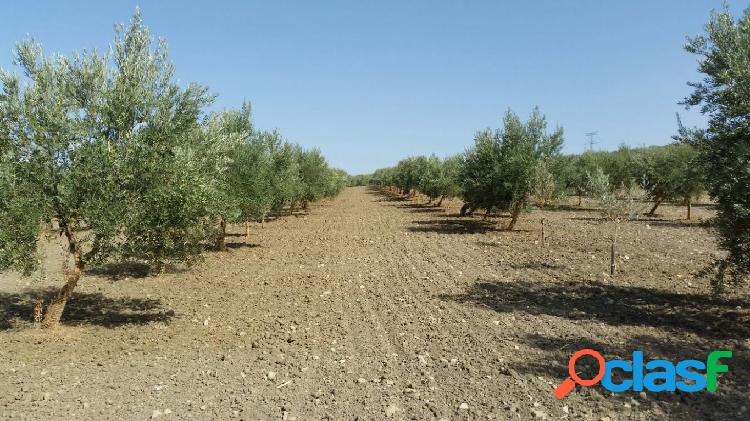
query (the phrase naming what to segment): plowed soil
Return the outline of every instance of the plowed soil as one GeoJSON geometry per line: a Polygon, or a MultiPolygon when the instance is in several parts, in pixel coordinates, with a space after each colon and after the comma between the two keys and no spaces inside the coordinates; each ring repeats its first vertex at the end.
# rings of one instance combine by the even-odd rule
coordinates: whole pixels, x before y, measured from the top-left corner
{"type": "MultiPolygon", "coordinates": [[[[253,226],[249,241],[240,227],[233,227],[229,253],[206,253],[204,261],[189,269],[151,277],[140,267],[103,267],[87,271],[57,330],[36,329],[31,322],[33,297],[48,297],[60,285],[54,241],[47,248],[48,270],[28,281],[10,273],[0,274],[0,418],[29,420],[180,419],[306,420],[311,419],[580,419],[595,420],[666,419],[750,419],[750,314],[747,288],[717,298],[710,294],[707,281],[695,275],[718,253],[714,237],[703,220],[713,213],[708,205],[694,207],[694,221],[683,221],[684,208],[663,205],[660,216],[619,224],[618,272],[609,277],[611,223],[602,222],[595,211],[573,205],[523,214],[516,231],[502,231],[505,216],[459,218],[457,201],[436,208],[420,198],[408,200],[364,188],[349,188],[334,200],[316,205],[307,213],[253,226]],[[715,393],[609,393],[600,386],[576,389],[559,402],[551,392],[567,375],[567,360],[574,351],[592,347],[608,358],[629,359],[634,350],[643,350],[647,359],[703,359],[714,348],[735,351],[715,393]],[[541,236],[541,218],[545,220],[545,240],[541,236]]],[[[586,360],[578,368],[588,372],[586,360]]]]}

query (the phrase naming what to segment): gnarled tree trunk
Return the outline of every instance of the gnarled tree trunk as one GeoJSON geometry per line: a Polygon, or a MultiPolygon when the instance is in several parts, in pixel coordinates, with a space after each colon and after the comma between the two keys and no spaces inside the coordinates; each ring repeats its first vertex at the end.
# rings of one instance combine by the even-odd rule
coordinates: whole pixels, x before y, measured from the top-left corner
{"type": "Polygon", "coordinates": [[[645,215],[650,216],[654,216],[656,211],[656,210],[662,202],[662,200],[661,199],[657,199],[654,204],[650,211],[645,215]]]}
{"type": "Polygon", "coordinates": [[[227,249],[225,241],[226,233],[226,222],[224,218],[220,218],[220,230],[219,234],[216,239],[215,245],[216,251],[226,251],[227,249]]]}
{"type": "Polygon", "coordinates": [[[50,328],[58,326],[66,305],[74,290],[81,276],[84,266],[80,246],[74,233],[67,222],[61,222],[62,228],[68,242],[68,248],[69,256],[72,260],[72,267],[69,266],[67,260],[64,264],[64,270],[66,283],[55,298],[47,307],[42,323],[43,327],[50,328]]]}
{"type": "Polygon", "coordinates": [[[686,202],[687,210],[687,220],[691,220],[691,214],[692,202],[690,198],[687,198],[686,202]]]}
{"type": "Polygon", "coordinates": [[[439,200],[436,205],[437,207],[441,206],[444,199],[444,196],[440,196],[439,200]]]}
{"type": "Polygon", "coordinates": [[[511,208],[511,219],[507,227],[506,228],[507,231],[513,230],[516,224],[521,211],[523,207],[521,203],[514,203],[511,208]]]}

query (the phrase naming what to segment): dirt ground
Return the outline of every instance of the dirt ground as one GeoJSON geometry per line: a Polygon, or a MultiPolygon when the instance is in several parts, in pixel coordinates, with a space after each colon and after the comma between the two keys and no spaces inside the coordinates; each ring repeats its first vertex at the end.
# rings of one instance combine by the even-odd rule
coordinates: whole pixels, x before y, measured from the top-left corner
{"type": "MultiPolygon", "coordinates": [[[[457,217],[458,201],[436,208],[419,199],[409,201],[360,187],[347,189],[335,200],[315,205],[308,214],[282,218],[254,228],[248,243],[241,227],[233,227],[229,253],[206,253],[205,260],[189,270],[149,277],[138,267],[107,267],[88,270],[69,305],[61,327],[51,332],[31,326],[32,297],[51,294],[61,283],[53,268],[28,280],[9,273],[0,274],[0,418],[33,420],[178,419],[306,420],[311,419],[575,419],[598,420],[665,419],[750,419],[750,300],[747,288],[719,298],[710,295],[707,281],[694,276],[717,252],[715,241],[704,221],[713,211],[706,205],[694,206],[694,222],[684,222],[684,208],[663,205],[660,216],[621,224],[617,275],[608,276],[610,224],[599,221],[596,212],[571,206],[523,214],[516,231],[501,231],[505,217],[457,217]],[[574,351],[587,347],[597,349],[607,358],[629,359],[634,350],[643,350],[647,359],[704,359],[712,349],[734,350],[729,372],[720,378],[717,393],[610,393],[601,387],[578,388],[559,402],[551,392],[567,375],[567,360],[574,351]],[[541,218],[545,219],[546,242],[541,241],[541,218]]],[[[47,261],[60,259],[50,250],[47,261]]]]}

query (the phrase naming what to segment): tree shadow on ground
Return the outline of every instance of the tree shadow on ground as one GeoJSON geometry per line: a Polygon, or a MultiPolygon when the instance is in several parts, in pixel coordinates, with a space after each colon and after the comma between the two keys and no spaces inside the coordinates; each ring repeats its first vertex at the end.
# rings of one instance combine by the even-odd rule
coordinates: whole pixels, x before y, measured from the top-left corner
{"type": "Polygon", "coordinates": [[[609,222],[603,217],[590,217],[574,216],[576,217],[572,217],[568,218],[569,220],[580,221],[595,222],[602,223],[609,222]]]}
{"type": "Polygon", "coordinates": [[[422,220],[413,221],[414,226],[407,227],[410,232],[421,232],[445,234],[470,234],[503,231],[502,227],[492,222],[475,220],[466,218],[461,219],[441,218],[440,219],[422,220]]]}
{"type": "Polygon", "coordinates": [[[231,242],[233,243],[228,243],[227,242],[226,247],[231,249],[250,248],[257,248],[262,246],[259,244],[254,243],[236,242],[231,242]]]}
{"type": "Polygon", "coordinates": [[[550,284],[543,284],[522,280],[477,282],[467,293],[456,296],[442,296],[441,298],[479,305],[500,312],[520,311],[535,315],[548,315],[574,320],[592,320],[615,326],[647,326],[669,330],[680,333],[688,332],[707,338],[750,338],[750,313],[746,309],[750,304],[750,300],[738,298],[724,298],[710,295],[677,293],[653,288],[611,285],[598,282],[585,282],[567,281],[550,284]]]}
{"type": "Polygon", "coordinates": [[[646,225],[675,228],[711,228],[711,220],[707,219],[701,220],[695,219],[691,220],[681,219],[648,218],[647,218],[645,219],[639,219],[631,221],[632,223],[646,225]]]}
{"type": "Polygon", "coordinates": [[[441,208],[435,207],[422,207],[420,208],[414,208],[409,210],[410,212],[415,213],[441,213],[445,211],[441,208]]]}
{"type": "Polygon", "coordinates": [[[532,269],[539,270],[543,269],[552,270],[558,270],[565,269],[564,265],[542,261],[528,261],[526,262],[518,263],[514,263],[510,264],[510,267],[517,270],[524,269],[532,269]]]}
{"type": "MultiPolygon", "coordinates": [[[[732,358],[724,361],[730,366],[730,371],[719,379],[719,389],[715,392],[684,393],[680,392],[639,394],[633,391],[611,394],[599,385],[588,388],[579,387],[565,399],[571,408],[587,408],[608,413],[614,409],[626,419],[635,419],[646,409],[651,416],[665,415],[666,419],[743,419],[741,406],[748,406],[748,386],[750,382],[750,355],[746,342],[750,335],[750,313],[745,310],[750,303],[748,298],[724,298],[703,294],[681,294],[661,289],[611,285],[597,282],[564,282],[542,284],[523,280],[501,281],[480,281],[465,293],[458,295],[441,295],[441,299],[479,306],[503,313],[524,313],[536,316],[552,316],[568,320],[556,322],[555,328],[542,333],[522,333],[513,340],[534,350],[510,357],[509,366],[519,373],[532,378],[543,376],[556,380],[550,391],[567,376],[567,361],[574,352],[586,348],[597,350],[607,359],[632,360],[632,351],[643,350],[646,360],[666,359],[674,362],[685,359],[704,360],[711,351],[721,349],[734,350],[732,358]],[[570,332],[581,332],[580,327],[572,328],[582,321],[601,323],[615,328],[604,336],[582,337],[570,332]]],[[[584,358],[576,367],[582,378],[592,378],[597,368],[591,359],[584,358]]]]}
{"type": "MultiPolygon", "coordinates": [[[[602,399],[602,394],[616,402],[613,406],[624,416],[629,412],[636,420],[639,412],[649,411],[653,417],[662,412],[670,419],[728,420],[742,419],[742,407],[748,404],[748,388],[750,360],[747,353],[734,349],[732,357],[721,361],[730,367],[729,373],[722,375],[716,392],[685,393],[680,391],[660,393],[648,393],[644,396],[632,391],[611,394],[599,385],[588,388],[577,387],[575,391],[565,398],[572,406],[590,407],[592,399],[602,399]],[[597,397],[591,398],[596,393],[597,397]]],[[[567,362],[573,353],[581,349],[593,349],[601,353],[607,361],[616,359],[632,361],[632,352],[638,350],[643,351],[645,360],[664,359],[675,362],[687,359],[705,360],[709,353],[717,349],[730,349],[713,341],[688,341],[651,335],[637,335],[618,343],[607,342],[584,337],[563,337],[539,334],[530,334],[519,338],[519,342],[540,352],[538,358],[521,360],[512,365],[513,369],[527,376],[545,376],[562,381],[568,374],[567,362]]],[[[576,364],[576,370],[583,379],[594,378],[599,365],[592,358],[581,358],[576,364]]],[[[612,375],[616,384],[626,379],[632,379],[632,375],[617,371],[612,375]]]]}
{"type": "Polygon", "coordinates": [[[585,206],[569,205],[555,205],[553,206],[545,207],[539,209],[549,212],[593,212],[601,210],[599,209],[585,206]]]}
{"type": "Polygon", "coordinates": [[[695,207],[699,208],[712,209],[716,209],[716,205],[712,203],[693,203],[691,206],[695,208],[695,207]]]}
{"type": "Polygon", "coordinates": [[[385,201],[402,202],[407,201],[410,199],[404,196],[382,190],[378,189],[374,187],[368,187],[367,192],[372,195],[377,197],[380,199],[377,201],[385,201]]]}
{"type": "Polygon", "coordinates": [[[396,206],[397,207],[410,210],[410,212],[421,213],[429,213],[442,212],[443,209],[432,204],[403,203],[396,206]]]}
{"type": "Polygon", "coordinates": [[[108,278],[111,280],[119,280],[127,278],[143,278],[148,276],[151,272],[151,267],[147,264],[135,262],[122,262],[120,263],[112,263],[95,266],[85,270],[84,274],[91,276],[99,276],[108,278]]]}
{"type": "MultiPolygon", "coordinates": [[[[174,316],[174,311],[162,309],[160,300],[148,298],[112,298],[99,293],[75,292],[66,305],[61,321],[65,325],[96,325],[111,328],[127,325],[142,325],[154,322],[169,322],[174,316]]],[[[41,300],[45,303],[49,303],[60,290],[56,288],[45,288],[22,293],[0,293],[0,330],[6,330],[31,323],[36,300],[41,300]]]]}

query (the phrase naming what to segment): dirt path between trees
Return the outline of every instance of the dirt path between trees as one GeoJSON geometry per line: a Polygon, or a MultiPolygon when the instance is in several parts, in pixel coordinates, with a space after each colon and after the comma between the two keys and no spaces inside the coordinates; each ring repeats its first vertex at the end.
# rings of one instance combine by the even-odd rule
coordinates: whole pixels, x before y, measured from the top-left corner
{"type": "MultiPolygon", "coordinates": [[[[524,214],[516,232],[499,231],[498,218],[457,218],[455,202],[442,209],[385,195],[363,188],[348,188],[337,199],[314,206],[309,214],[283,218],[253,229],[249,243],[235,226],[226,253],[207,253],[205,260],[187,271],[145,277],[135,268],[106,268],[90,271],[84,277],[58,330],[49,332],[30,327],[31,297],[59,284],[51,272],[42,280],[28,281],[0,273],[0,419],[47,419],[333,419],[736,419],[749,417],[750,343],[747,290],[721,298],[710,297],[706,283],[693,277],[716,253],[714,239],[701,222],[681,223],[682,209],[664,205],[664,217],[630,223],[621,228],[620,272],[614,279],[607,276],[609,227],[595,219],[595,212],[573,208],[524,214]],[[643,350],[648,359],[703,359],[711,349],[728,349],[736,352],[716,393],[611,394],[599,386],[575,391],[560,402],[550,392],[565,376],[567,360],[576,349],[593,347],[609,358],[628,358],[634,350],[643,350]],[[540,218],[545,218],[548,239],[541,245],[540,218]]],[[[711,211],[699,205],[694,213],[707,218],[711,211]]]]}

